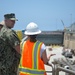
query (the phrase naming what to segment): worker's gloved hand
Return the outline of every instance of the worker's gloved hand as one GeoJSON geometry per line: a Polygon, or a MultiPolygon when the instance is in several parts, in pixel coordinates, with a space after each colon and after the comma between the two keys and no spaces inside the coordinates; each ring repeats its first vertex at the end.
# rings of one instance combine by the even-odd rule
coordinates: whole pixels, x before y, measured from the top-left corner
{"type": "Polygon", "coordinates": [[[49,61],[50,59],[50,57],[55,55],[57,54],[50,54],[47,58],[49,61]]]}

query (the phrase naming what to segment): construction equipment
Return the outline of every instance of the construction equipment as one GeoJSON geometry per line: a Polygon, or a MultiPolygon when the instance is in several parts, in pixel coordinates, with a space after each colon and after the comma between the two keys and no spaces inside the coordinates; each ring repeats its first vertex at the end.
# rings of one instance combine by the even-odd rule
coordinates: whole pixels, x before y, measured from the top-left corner
{"type": "Polygon", "coordinates": [[[61,21],[63,25],[65,31],[66,29],[65,25],[62,19],[61,21]]]}

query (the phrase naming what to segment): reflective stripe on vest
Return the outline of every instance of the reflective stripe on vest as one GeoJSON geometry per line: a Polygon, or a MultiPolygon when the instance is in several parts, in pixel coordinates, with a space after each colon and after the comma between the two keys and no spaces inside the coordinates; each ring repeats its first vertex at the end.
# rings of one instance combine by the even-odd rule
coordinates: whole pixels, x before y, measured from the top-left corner
{"type": "Polygon", "coordinates": [[[32,56],[33,60],[32,65],[32,69],[26,68],[28,67],[24,67],[23,68],[22,63],[21,61],[20,64],[19,71],[23,73],[38,74],[40,75],[44,74],[45,70],[39,70],[38,67],[38,55],[39,49],[42,43],[42,42],[37,41],[34,45],[33,50],[32,54],[33,52],[32,56]]]}
{"type": "Polygon", "coordinates": [[[35,45],[34,44],[33,55],[33,69],[38,69],[38,54],[40,46],[42,43],[38,41],[37,41],[35,45]]]}
{"type": "Polygon", "coordinates": [[[39,74],[39,75],[43,74],[44,75],[44,73],[45,71],[40,70],[36,70],[23,68],[19,68],[20,72],[24,73],[27,74],[25,73],[34,74],[39,74]]]}

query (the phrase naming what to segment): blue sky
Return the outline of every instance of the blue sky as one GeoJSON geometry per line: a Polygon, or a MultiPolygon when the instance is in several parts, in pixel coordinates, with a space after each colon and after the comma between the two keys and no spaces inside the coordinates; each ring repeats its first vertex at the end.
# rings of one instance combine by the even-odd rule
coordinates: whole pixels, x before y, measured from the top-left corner
{"type": "Polygon", "coordinates": [[[18,20],[15,24],[14,29],[17,30],[24,30],[26,27],[28,23],[33,22],[37,23],[39,27],[42,31],[50,31],[59,30],[63,30],[64,28],[63,24],[62,24],[61,20],[63,20],[64,24],[66,27],[70,26],[71,23],[75,22],[75,0],[0,0],[0,20],[1,22],[4,18],[4,14],[11,13],[15,13],[16,17],[18,20]]]}

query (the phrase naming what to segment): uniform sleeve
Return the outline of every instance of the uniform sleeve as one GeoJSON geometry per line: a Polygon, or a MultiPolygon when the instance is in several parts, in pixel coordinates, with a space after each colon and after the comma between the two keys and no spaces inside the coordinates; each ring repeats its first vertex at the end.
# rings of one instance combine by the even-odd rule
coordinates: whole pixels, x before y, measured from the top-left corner
{"type": "Polygon", "coordinates": [[[46,48],[45,44],[42,44],[41,48],[40,57],[41,57],[43,52],[45,52],[43,51],[47,49],[46,48]]]}
{"type": "Polygon", "coordinates": [[[10,30],[12,31],[7,32],[8,41],[10,44],[10,45],[14,47],[18,45],[19,43],[20,45],[20,38],[19,40],[18,36],[14,30],[10,30]]]}

